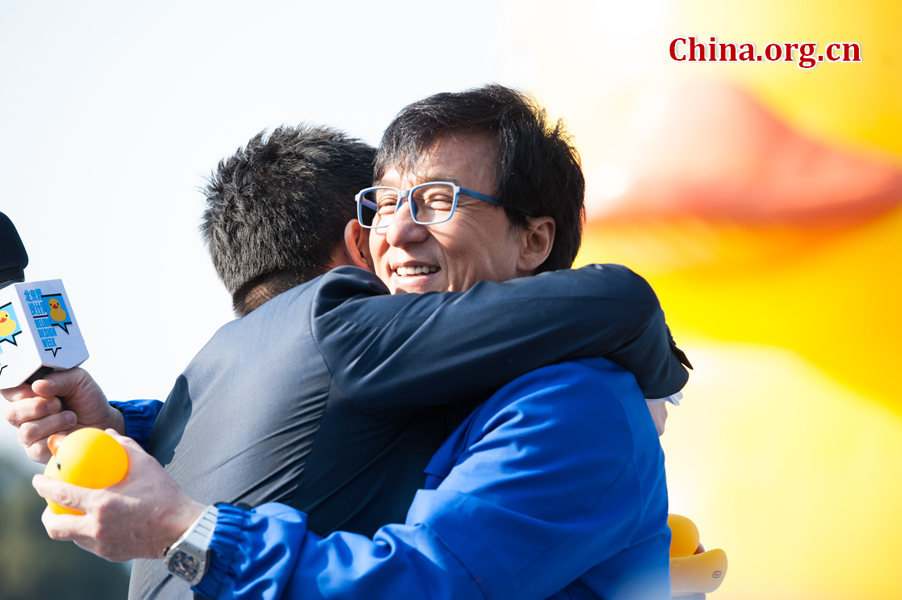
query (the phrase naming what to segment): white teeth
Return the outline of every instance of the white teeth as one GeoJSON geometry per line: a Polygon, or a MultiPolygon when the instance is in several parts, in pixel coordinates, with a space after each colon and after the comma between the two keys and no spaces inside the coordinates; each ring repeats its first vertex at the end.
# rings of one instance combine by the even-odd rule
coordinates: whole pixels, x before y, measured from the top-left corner
{"type": "Polygon", "coordinates": [[[409,276],[427,274],[437,272],[439,268],[431,266],[423,266],[407,267],[401,266],[396,269],[397,276],[409,276]]]}

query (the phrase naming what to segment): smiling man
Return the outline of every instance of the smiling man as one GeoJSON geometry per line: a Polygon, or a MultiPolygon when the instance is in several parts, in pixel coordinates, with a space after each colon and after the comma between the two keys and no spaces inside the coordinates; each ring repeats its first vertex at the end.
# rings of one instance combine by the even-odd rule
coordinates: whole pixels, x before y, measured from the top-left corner
{"type": "MultiPolygon", "coordinates": [[[[108,558],[160,557],[165,546],[170,570],[196,584],[195,591],[210,597],[397,597],[462,598],[507,595],[520,598],[573,597],[667,597],[667,530],[663,457],[642,393],[632,374],[601,358],[542,368],[510,382],[467,417],[429,462],[424,488],[416,494],[404,525],[383,527],[373,537],[337,532],[325,538],[312,533],[307,515],[282,503],[266,503],[252,510],[191,500],[138,446],[123,438],[132,459],[129,478],[108,490],[85,490],[37,477],[34,484],[41,494],[88,513],[82,521],[45,513],[45,525],[53,538],[70,539],[108,558]]],[[[376,186],[358,193],[358,225],[371,230],[370,237],[357,235],[357,250],[370,260],[391,292],[467,291],[460,294],[415,294],[368,298],[359,284],[357,297],[335,308],[341,290],[330,277],[349,279],[351,271],[336,271],[306,288],[288,292],[263,305],[285,307],[317,292],[312,316],[317,320],[313,335],[322,356],[343,356],[351,368],[330,369],[330,400],[320,426],[330,428],[330,436],[316,435],[297,495],[344,471],[351,482],[360,470],[353,452],[363,452],[362,463],[378,458],[371,440],[386,438],[385,452],[396,451],[393,438],[421,420],[424,405],[447,402],[450,388],[477,393],[508,363],[533,363],[549,344],[565,343],[564,334],[549,334],[548,315],[565,322],[598,276],[607,280],[609,294],[591,307],[612,320],[626,306],[656,315],[648,322],[627,324],[610,356],[633,359],[637,371],[650,371],[661,395],[674,392],[686,381],[655,300],[627,269],[610,265],[517,279],[521,276],[569,267],[579,246],[584,185],[576,153],[559,127],[550,127],[528,98],[498,85],[456,94],[439,94],[405,108],[388,128],[376,164],[376,186]],[[443,338],[418,333],[384,357],[385,339],[397,339],[397,327],[447,332],[443,338]],[[317,337],[319,330],[355,331],[357,344],[342,341],[340,354],[332,337],[317,337]],[[498,321],[520,323],[500,338],[498,321]],[[435,386],[421,388],[424,370],[432,371],[435,386]],[[516,336],[523,351],[504,353],[516,336]],[[529,308],[534,319],[516,318],[529,308]],[[489,370],[482,356],[495,356],[489,370]]]]}
{"type": "MultiPolygon", "coordinates": [[[[363,223],[370,222],[375,233],[369,237],[375,272],[393,292],[422,293],[430,291],[465,291],[480,281],[504,281],[520,276],[532,274],[544,260],[555,231],[555,220],[548,216],[531,218],[522,226],[513,226],[502,208],[504,203],[490,195],[495,189],[494,169],[498,162],[497,144],[489,134],[447,134],[439,138],[417,166],[415,172],[399,172],[397,167],[391,167],[378,177],[380,185],[363,191],[358,196],[363,223]],[[399,204],[407,202],[411,209],[398,212],[399,204]]],[[[511,209],[530,215],[526,209],[517,206],[511,209]]]]}

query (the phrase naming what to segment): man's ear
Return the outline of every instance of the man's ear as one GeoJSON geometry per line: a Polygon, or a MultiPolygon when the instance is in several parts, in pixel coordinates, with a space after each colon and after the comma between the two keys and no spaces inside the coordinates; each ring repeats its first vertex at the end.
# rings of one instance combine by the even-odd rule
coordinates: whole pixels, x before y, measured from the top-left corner
{"type": "Polygon", "coordinates": [[[355,219],[348,222],[344,232],[344,241],[345,249],[350,259],[352,265],[372,271],[373,267],[369,254],[369,231],[361,226],[359,222],[355,219]]]}
{"type": "Polygon", "coordinates": [[[519,272],[524,275],[532,274],[547,258],[551,251],[554,241],[556,226],[554,219],[548,215],[540,217],[528,217],[526,226],[521,230],[521,241],[520,254],[517,266],[519,272]]]}

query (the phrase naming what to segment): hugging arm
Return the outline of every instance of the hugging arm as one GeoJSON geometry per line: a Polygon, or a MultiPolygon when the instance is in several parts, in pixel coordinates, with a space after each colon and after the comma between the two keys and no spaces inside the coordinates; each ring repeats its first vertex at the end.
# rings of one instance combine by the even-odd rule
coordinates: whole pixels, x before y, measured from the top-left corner
{"type": "Polygon", "coordinates": [[[591,265],[580,269],[551,272],[501,283],[481,282],[467,292],[395,296],[361,293],[358,297],[340,303],[333,300],[349,297],[345,285],[362,285],[358,270],[339,269],[326,276],[312,317],[314,336],[338,384],[362,409],[406,411],[423,405],[450,403],[461,397],[484,397],[514,378],[542,366],[576,358],[605,357],[633,372],[646,398],[666,397],[679,391],[688,379],[685,356],[674,344],[655,293],[644,279],[621,265],[591,265]]]}

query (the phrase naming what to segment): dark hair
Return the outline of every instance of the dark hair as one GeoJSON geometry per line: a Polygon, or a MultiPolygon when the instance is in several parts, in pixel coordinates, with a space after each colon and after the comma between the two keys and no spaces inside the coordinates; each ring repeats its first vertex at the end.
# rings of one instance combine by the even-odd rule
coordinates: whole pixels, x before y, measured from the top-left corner
{"type": "Polygon", "coordinates": [[[206,205],[200,229],[218,275],[233,298],[233,304],[237,314],[245,314],[263,302],[247,296],[261,285],[266,285],[267,299],[327,271],[336,246],[342,243],[345,225],[356,216],[354,196],[361,188],[371,186],[375,149],[332,128],[301,125],[297,127],[281,126],[270,133],[260,132],[233,155],[221,161],[210,177],[205,189],[206,205]]]}
{"type": "MultiPolygon", "coordinates": [[[[379,180],[391,166],[404,171],[413,170],[422,154],[430,149],[439,137],[446,134],[491,134],[497,142],[499,161],[495,174],[496,186],[495,196],[506,205],[519,208],[534,216],[550,216],[555,220],[556,230],[552,251],[536,272],[570,268],[579,248],[585,216],[584,201],[585,183],[578,154],[560,120],[552,126],[548,123],[545,112],[531,97],[501,85],[491,84],[478,88],[456,93],[439,93],[405,107],[385,130],[376,160],[375,179],[379,180]]],[[[524,226],[528,220],[521,210],[506,208],[506,215],[513,225],[524,226]]]]}

